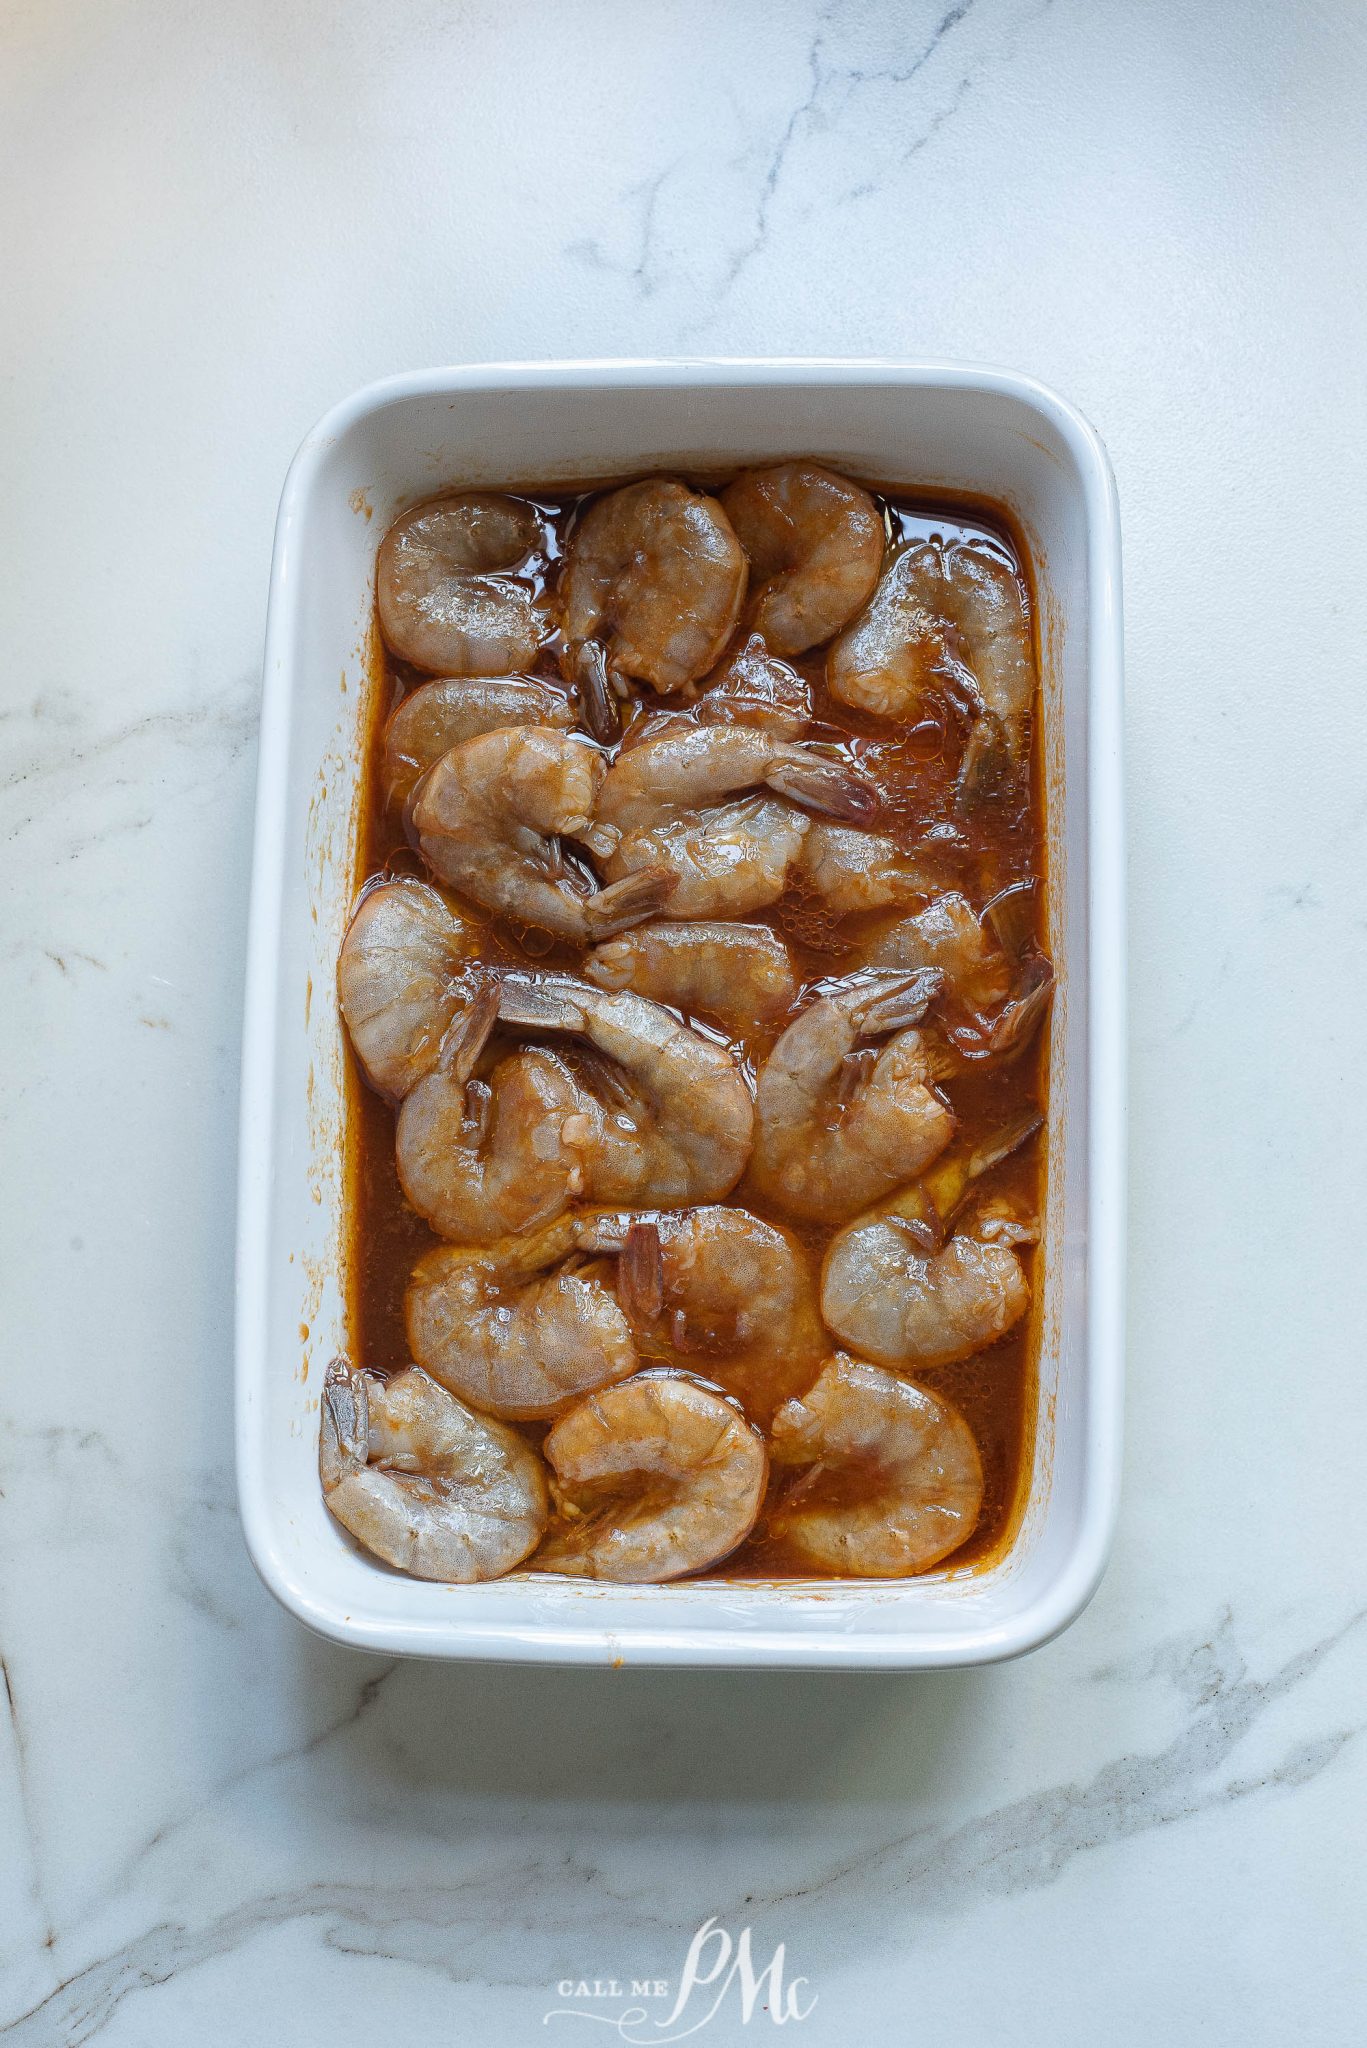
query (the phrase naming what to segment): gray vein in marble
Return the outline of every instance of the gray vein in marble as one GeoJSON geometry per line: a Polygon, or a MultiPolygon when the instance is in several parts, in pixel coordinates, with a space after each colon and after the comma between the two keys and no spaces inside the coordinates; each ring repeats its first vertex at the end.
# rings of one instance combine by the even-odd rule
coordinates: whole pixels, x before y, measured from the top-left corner
{"type": "MultiPolygon", "coordinates": [[[[717,301],[723,299],[767,242],[773,206],[789,160],[799,135],[825,118],[827,100],[842,91],[846,105],[862,90],[879,83],[898,88],[908,85],[925,69],[949,34],[972,12],[978,0],[959,0],[945,12],[918,53],[906,64],[877,67],[848,66],[826,61],[827,29],[841,13],[838,4],[821,11],[807,58],[809,81],[806,95],[791,111],[767,162],[756,203],[754,228],[750,240],[731,256],[716,294],[717,301]]],[[[944,125],[963,98],[973,74],[973,66],[958,84],[950,104],[937,115],[923,135],[902,155],[906,162],[944,125]]],[[[876,181],[865,182],[845,197],[861,196],[875,189],[876,181]]]]}
{"type": "MultiPolygon", "coordinates": [[[[1052,1884],[1079,1855],[1248,1800],[1261,1792],[1305,1786],[1332,1765],[1357,1730],[1344,1727],[1293,1742],[1270,1768],[1255,1775],[1227,1775],[1224,1766],[1270,1708],[1302,1686],[1364,1617],[1361,1613],[1286,1660],[1265,1680],[1251,1678],[1226,1612],[1213,1629],[1163,1643],[1144,1660],[1100,1669],[1095,1679],[1160,1678],[1172,1686],[1189,1717],[1171,1742],[1156,1751],[1109,1761],[1086,1781],[1056,1783],[954,1827],[921,1827],[819,1873],[805,1884],[715,1904],[721,1922],[820,1900],[822,1940],[867,1939],[869,1890],[905,1909],[884,1921],[884,1939],[904,1948],[917,1915],[943,1915],[1052,1884]]],[[[650,1910],[641,1892],[613,1893],[601,1870],[572,1854],[482,1865],[468,1881],[404,1886],[309,1882],[246,1900],[197,1927],[165,1920],[66,1978],[50,1996],[0,2030],[0,2036],[24,2048],[58,2039],[74,2048],[94,2037],[127,1996],[240,1947],[267,1929],[303,1919],[321,1923],[327,1945],[468,1979],[470,1949],[484,1931],[507,1930],[524,1900],[523,1941],[511,1947],[527,1971],[508,1982],[536,1982],[534,1938],[549,1945],[570,1928],[602,1934],[606,1901],[623,1907],[625,1932],[675,1924],[650,1910]]],[[[298,1748],[251,1767],[237,1782],[312,1751],[363,1719],[390,1674],[387,1670],[367,1680],[352,1711],[298,1748]]],[[[164,1828],[138,1856],[171,1832],[164,1828]]]]}
{"type": "MultiPolygon", "coordinates": [[[[83,707],[73,707],[70,700],[38,698],[29,706],[26,722],[30,728],[69,728],[86,735],[73,744],[31,746],[27,752],[15,749],[0,776],[0,799],[22,798],[40,787],[42,800],[20,805],[4,823],[1,837],[15,841],[61,800],[60,789],[49,788],[71,774],[80,779],[95,762],[105,769],[99,787],[133,788],[145,780],[145,768],[135,776],[107,772],[110,759],[129,749],[165,740],[183,752],[215,755],[225,766],[238,758],[254,739],[258,717],[259,678],[255,673],[209,696],[173,709],[151,713],[103,732],[89,730],[83,707]]],[[[138,828],[151,822],[151,813],[138,816],[138,828]]]]}
{"type": "Polygon", "coordinates": [[[215,1782],[209,1795],[164,1822],[129,1856],[104,1889],[95,1903],[118,1896],[128,1886],[139,1866],[159,1848],[175,1838],[226,1795],[284,1765],[299,1761],[313,1754],[361,1722],[374,1708],[387,1681],[401,1668],[403,1660],[395,1660],[369,1675],[359,1687],[355,1701],[345,1712],[302,1741],[271,1753],[215,1782]]]}
{"type": "Polygon", "coordinates": [[[895,1889],[923,1912],[952,1912],[983,1894],[1004,1895],[1053,1882],[1075,1856],[1234,1803],[1270,1787],[1301,1785],[1329,1766],[1360,1728],[1338,1729],[1311,1743],[1296,1742],[1271,1770],[1256,1778],[1220,1778],[1221,1767],[1269,1708],[1304,1682],[1367,1614],[1355,1614],[1342,1627],[1289,1658],[1265,1681],[1250,1679],[1226,1611],[1213,1631],[1164,1645],[1154,1655],[1150,1670],[1169,1679],[1192,1717],[1167,1746],[1151,1754],[1125,1756],[1105,1765],[1087,1782],[1054,1786],[968,1822],[945,1834],[920,1829],[767,1904],[866,1889],[866,1879],[876,1874],[885,1894],[895,1889]]]}
{"type": "Polygon", "coordinates": [[[171,1591],[217,1627],[235,1631],[242,1627],[242,1618],[219,1593],[214,1571],[205,1568],[207,1525],[235,1542],[237,1526],[236,1494],[230,1473],[216,1468],[203,1475],[172,1513],[167,1541],[170,1567],[169,1582],[171,1591]]]}
{"type": "Polygon", "coordinates": [[[621,275],[632,283],[643,300],[653,297],[664,280],[664,272],[660,265],[655,247],[657,217],[662,190],[678,168],[681,160],[676,158],[658,172],[628,189],[624,196],[627,201],[639,207],[641,216],[637,234],[637,248],[634,260],[625,264],[613,263],[599,237],[586,238],[570,245],[567,254],[593,268],[621,275]]]}
{"type": "Polygon", "coordinates": [[[0,1653],[0,1675],[3,1679],[6,1708],[13,1734],[15,1763],[20,1805],[29,1862],[29,1889],[45,1931],[45,1947],[50,1951],[54,1948],[56,1939],[51,1913],[44,1898],[41,1882],[36,1833],[33,1822],[29,1781],[29,1764],[25,1732],[20,1716],[8,1659],[0,1653]]]}

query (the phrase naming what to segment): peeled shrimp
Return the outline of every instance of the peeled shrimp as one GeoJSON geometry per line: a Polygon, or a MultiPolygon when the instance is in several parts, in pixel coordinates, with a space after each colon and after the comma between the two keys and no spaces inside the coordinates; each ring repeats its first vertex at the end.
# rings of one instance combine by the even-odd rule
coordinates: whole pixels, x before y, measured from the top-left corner
{"type": "Polygon", "coordinates": [[[722,502],[760,584],[755,596],[754,624],[776,655],[794,655],[826,642],[862,610],[876,587],[883,558],[885,539],[883,520],[867,490],[811,462],[796,461],[741,474],[723,494],[722,502]]]}
{"type": "Polygon", "coordinates": [[[822,1276],[822,1309],[827,1323],[842,1339],[887,1365],[932,1367],[966,1357],[1003,1337],[1025,1313],[1030,1295],[1023,1265],[1013,1246],[1032,1241],[1037,1229],[1008,1199],[987,1203],[946,1243],[948,1228],[978,1180],[1035,1134],[1041,1120],[1037,1112],[1027,1109],[971,1146],[955,1145],[929,1172],[838,1234],[828,1249],[822,1276]]]}
{"type": "Polygon", "coordinates": [[[681,1212],[639,1216],[607,1214],[583,1223],[585,1247],[622,1252],[618,1294],[643,1353],[718,1382],[742,1401],[751,1418],[766,1424],[779,1403],[809,1384],[827,1342],[818,1310],[817,1293],[807,1255],[792,1235],[737,1207],[705,1206],[681,1212]]]}
{"type": "Polygon", "coordinates": [[[1025,1312],[1031,1295],[1021,1260],[1009,1243],[981,1240],[967,1231],[957,1232],[939,1252],[924,1253],[908,1223],[891,1210],[857,1220],[835,1238],[827,1254],[822,1277],[822,1308],[828,1326],[843,1340],[888,1366],[932,1367],[968,1357],[1005,1336],[1025,1312]]]}
{"type": "Polygon", "coordinates": [[[452,910],[435,888],[414,878],[398,878],[368,891],[355,911],[344,938],[338,964],[339,999],[352,1044],[372,1086],[398,1100],[436,1066],[443,1037],[483,984],[477,961],[478,928],[452,910]]]}
{"type": "Polygon", "coordinates": [[[601,1056],[598,1090],[607,1100],[584,1162],[584,1198],[597,1203],[670,1207],[714,1200],[727,1193],[743,1172],[752,1143],[754,1112],[749,1090],[732,1054],[687,1027],[663,1007],[629,992],[610,993],[558,975],[509,975],[501,984],[499,1014],[505,1025],[580,1036],[601,1056]]]}
{"type": "Polygon", "coordinates": [[[472,1412],[419,1368],[405,1370],[387,1383],[336,1360],[328,1369],[323,1391],[319,1461],[324,1497],[331,1512],[365,1548],[390,1565],[422,1578],[459,1584],[492,1579],[520,1564],[540,1540],[549,1516],[545,1472],[537,1453],[515,1430],[472,1412]]]}
{"type": "Polygon", "coordinates": [[[813,718],[810,689],[798,672],[771,654],[761,636],[753,633],[723,667],[708,678],[696,706],[696,717],[704,724],[734,723],[758,727],[781,739],[797,739],[805,730],[813,718]]]}
{"type": "Polygon", "coordinates": [[[803,1399],[790,1401],[779,1411],[770,1436],[775,1463],[808,1468],[788,1490],[770,1519],[769,1529],[814,1569],[851,1576],[900,1577],[928,1570],[969,1538],[981,1513],[984,1477],[974,1436],[959,1412],[946,1400],[861,1360],[838,1353],[803,1399]]]}
{"type": "Polygon", "coordinates": [[[543,535],[536,511],[526,503],[495,493],[465,492],[432,501],[401,516],[386,533],[377,560],[377,604],[383,635],[397,655],[419,667],[442,675],[499,676],[529,665],[544,635],[547,623],[529,584],[514,577],[537,549],[543,535]]]}
{"type": "Polygon", "coordinates": [[[807,1219],[835,1221],[851,1215],[918,1173],[946,1147],[954,1129],[953,1113],[933,1087],[935,1061],[922,1033],[914,1028],[941,985],[938,974],[857,977],[816,998],[783,1033],[759,1071],[756,1093],[756,1138],[751,1170],[757,1188],[787,1212],[807,1219]],[[860,1045],[891,1032],[894,1036],[870,1058],[854,1058],[860,1045]]]}
{"type": "Polygon", "coordinates": [[[565,1216],[541,1231],[501,1241],[482,1250],[443,1246],[426,1253],[413,1272],[405,1300],[406,1327],[413,1357],[444,1385],[485,1413],[519,1419],[553,1416],[591,1390],[628,1376],[638,1363],[630,1326],[611,1286],[605,1262],[572,1264],[572,1254],[597,1248],[583,1220],[565,1216]]]}
{"type": "Polygon", "coordinates": [[[438,1068],[415,1085],[400,1110],[396,1133],[396,1163],[406,1199],[439,1234],[459,1243],[481,1245],[556,1218],[583,1189],[587,1162],[597,1143],[602,1112],[562,1060],[536,1047],[502,1059],[487,1082],[470,1078],[493,1020],[498,991],[491,987],[472,1008],[469,1024],[447,1040],[438,1068]]]}
{"type": "Polygon", "coordinates": [[[784,1013],[797,997],[798,981],[787,945],[765,925],[731,923],[678,923],[647,923],[594,949],[584,962],[584,972],[597,986],[612,990],[628,988],[656,1002],[716,1021],[732,1036],[743,1038],[784,1013]]]}
{"type": "Polygon", "coordinates": [[[568,662],[578,675],[577,649],[596,641],[612,671],[646,681],[665,694],[678,691],[713,667],[737,622],[747,577],[746,557],[719,502],[670,479],[654,478],[624,486],[591,505],[572,536],[562,582],[562,628],[568,662]]]}
{"type": "Polygon", "coordinates": [[[848,818],[872,816],[878,804],[875,787],[854,764],[827,756],[814,747],[742,726],[700,726],[687,719],[674,719],[617,758],[603,783],[587,842],[615,883],[641,871],[668,871],[676,880],[665,909],[670,917],[741,916],[774,902],[781,893],[809,823],[785,801],[848,818]],[[760,787],[777,793],[728,803],[738,792],[760,787]]]}
{"type": "Polygon", "coordinates": [[[768,1461],[761,1437],[730,1402],[683,1377],[647,1372],[590,1395],[552,1426],[543,1449],[555,1475],[553,1489],[559,1516],[536,1559],[537,1567],[573,1575],[631,1583],[664,1581],[714,1565],[735,1549],[753,1528],[764,1495],[768,1461]]]}
{"type": "MultiPolygon", "coordinates": [[[[877,1217],[895,1217],[922,1252],[933,1253],[943,1248],[952,1224],[982,1177],[1016,1151],[1038,1131],[1043,1118],[1038,1110],[1028,1106],[973,1141],[957,1140],[917,1179],[878,1205],[877,1217]]],[[[1011,1198],[995,1198],[989,1206],[979,1199],[974,1206],[975,1222],[970,1234],[981,1242],[1012,1243],[1033,1242],[1035,1225],[1021,1216],[1011,1198]],[[990,1229],[983,1219],[992,1217],[990,1229]]]]}
{"type": "Polygon", "coordinates": [[[454,746],[466,740],[502,728],[532,725],[566,729],[574,723],[573,711],[563,693],[538,678],[527,676],[484,677],[438,677],[407,696],[389,718],[384,734],[382,771],[389,801],[404,805],[421,776],[454,746]]]}
{"type": "Polygon", "coordinates": [[[943,869],[930,854],[904,852],[892,839],[854,827],[814,819],[803,841],[798,867],[803,878],[835,916],[895,907],[919,901],[943,886],[943,869]]]}
{"type": "Polygon", "coordinates": [[[1012,963],[984,928],[968,901],[956,891],[939,894],[921,911],[891,926],[859,952],[860,965],[884,969],[936,968],[942,972],[951,991],[966,1007],[984,1011],[1005,1001],[1012,987],[1012,963]]]}
{"type": "Polygon", "coordinates": [[[945,636],[955,632],[967,662],[966,676],[976,713],[965,757],[964,778],[972,783],[1003,762],[1018,770],[1026,756],[1028,720],[1035,687],[1035,669],[1021,584],[1009,565],[977,541],[913,543],[896,555],[884,573],[866,611],[830,649],[826,676],[831,693],[845,705],[886,718],[916,720],[928,695],[944,695],[954,673],[945,636]]]}
{"type": "Polygon", "coordinates": [[[890,927],[855,956],[864,965],[876,968],[935,968],[943,974],[948,989],[967,1017],[951,1018],[946,1027],[949,1044],[962,1062],[999,1060],[1018,1055],[1030,1042],[1048,1011],[1054,983],[1053,966],[1038,952],[1013,960],[995,941],[962,895],[951,891],[935,897],[921,912],[890,927]]]}
{"type": "Polygon", "coordinates": [[[486,908],[586,945],[659,912],[673,885],[666,871],[644,864],[609,887],[600,889],[568,865],[559,841],[585,838],[606,771],[601,754],[587,741],[541,726],[492,731],[454,746],[427,773],[414,792],[410,815],[425,859],[441,879],[486,908]]]}

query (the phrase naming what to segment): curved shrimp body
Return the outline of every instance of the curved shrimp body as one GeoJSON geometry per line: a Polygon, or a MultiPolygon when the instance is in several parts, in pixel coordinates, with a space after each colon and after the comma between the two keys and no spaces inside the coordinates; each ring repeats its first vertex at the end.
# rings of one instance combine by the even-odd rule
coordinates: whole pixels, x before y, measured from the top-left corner
{"type": "Polygon", "coordinates": [[[889,1210],[858,1219],[836,1237],[828,1249],[822,1273],[822,1311],[828,1326],[844,1341],[887,1366],[929,1368],[969,1357],[1006,1335],[1025,1314],[1031,1294],[1021,1258],[991,1220],[984,1229],[990,1241],[960,1231],[941,1250],[927,1251],[915,1218],[902,1218],[890,1204],[889,1210]]]}
{"type": "Polygon", "coordinates": [[[481,985],[478,927],[452,910],[434,887],[413,878],[398,878],[368,891],[355,911],[344,938],[338,962],[338,996],[352,1045],[372,1087],[399,1100],[436,1066],[443,1037],[481,985]]]}
{"type": "Polygon", "coordinates": [[[962,895],[951,891],[937,896],[918,913],[891,926],[856,955],[863,965],[882,970],[931,968],[940,971],[960,1013],[946,1022],[946,1073],[961,1064],[1010,1060],[1027,1049],[1048,1012],[1054,985],[1052,964],[1038,951],[1014,959],[998,945],[962,895]]]}
{"type": "Polygon", "coordinates": [[[1012,965],[1005,953],[995,944],[965,897],[956,891],[939,894],[918,913],[895,923],[860,951],[860,963],[871,968],[911,970],[927,968],[940,970],[953,994],[964,1006],[982,1012],[1005,1002],[1012,989],[1012,965]]]}
{"type": "Polygon", "coordinates": [[[883,560],[885,537],[883,521],[868,491],[814,463],[796,461],[742,474],[725,492],[721,500],[759,581],[754,608],[754,624],[776,655],[795,655],[826,642],[861,611],[874,591],[883,560]]]}
{"type": "Polygon", "coordinates": [[[905,852],[892,840],[875,832],[814,819],[803,841],[800,859],[801,876],[834,916],[887,909],[920,902],[944,886],[943,868],[925,854],[905,852]]]}
{"type": "Polygon", "coordinates": [[[491,1579],[514,1568],[535,1548],[546,1527],[549,1509],[546,1475],[537,1452],[512,1429],[472,1412],[419,1368],[409,1368],[387,1383],[336,1360],[329,1368],[323,1389],[319,1460],[324,1497],[332,1514],[370,1552],[392,1566],[422,1578],[458,1584],[491,1579]]]}
{"type": "Polygon", "coordinates": [[[798,980],[788,948],[767,926],[728,922],[662,923],[645,924],[596,948],[585,960],[584,973],[599,987],[611,990],[630,989],[652,1001],[715,1021],[733,1037],[743,1038],[782,1015],[797,998],[798,980]]]}
{"type": "Polygon", "coordinates": [[[725,665],[708,678],[696,705],[696,717],[704,724],[739,724],[757,727],[780,739],[795,740],[809,727],[813,714],[810,688],[797,671],[773,656],[760,634],[751,634],[725,665]]]}
{"type": "Polygon", "coordinates": [[[441,1235],[460,1244],[483,1245],[558,1217],[583,1190],[587,1165],[595,1150],[602,1118],[598,1105],[555,1054],[533,1047],[501,1060],[488,1081],[470,1081],[465,1062],[439,1068],[416,1085],[403,1104],[396,1129],[396,1159],[400,1183],[410,1204],[441,1235]]]}
{"type": "Polygon", "coordinates": [[[714,666],[737,621],[748,575],[745,555],[719,502],[669,478],[652,478],[614,491],[592,505],[572,535],[562,583],[562,631],[571,664],[580,645],[594,640],[605,647],[610,667],[668,694],[683,688],[714,666]]]}
{"type": "Polygon", "coordinates": [[[467,491],[432,501],[401,516],[386,533],[377,559],[377,604],[383,636],[397,654],[420,668],[440,674],[496,676],[528,666],[546,632],[546,622],[529,583],[515,577],[543,540],[540,524],[531,506],[498,494],[467,491]]]}
{"type": "Polygon", "coordinates": [[[1000,747],[1016,769],[1025,759],[1028,722],[1036,681],[1029,627],[1021,585],[1008,563],[977,542],[915,542],[898,553],[886,569],[865,612],[830,649],[826,678],[832,694],[845,705],[885,718],[915,719],[928,696],[943,695],[948,677],[946,636],[952,631],[964,653],[981,709],[970,739],[970,758],[1000,747]]]}
{"type": "Polygon", "coordinates": [[[506,1239],[483,1250],[443,1246],[426,1253],[414,1270],[405,1300],[406,1327],[413,1356],[432,1376],[483,1413],[526,1420],[554,1416],[591,1390],[628,1376],[639,1363],[630,1327],[602,1266],[564,1264],[585,1246],[585,1226],[568,1216],[531,1235],[506,1239]]]}
{"type": "Polygon", "coordinates": [[[597,1249],[622,1252],[619,1295],[643,1354],[716,1381],[741,1400],[751,1418],[765,1425],[780,1402],[807,1386],[827,1345],[810,1261],[794,1237],[743,1209],[706,1205],[682,1212],[586,1218],[585,1242],[597,1249]]]}
{"type": "Polygon", "coordinates": [[[602,1089],[608,1096],[585,1159],[584,1198],[601,1204],[673,1207],[717,1199],[732,1188],[746,1166],[753,1137],[754,1109],[746,1082],[732,1054],[694,1032],[663,1007],[629,992],[609,993],[562,976],[508,976],[501,985],[499,1014],[504,1024],[585,1038],[606,1063],[602,1089]]]}
{"type": "Polygon", "coordinates": [[[783,1033],[759,1072],[756,1093],[756,1138],[750,1172],[757,1187],[788,1213],[813,1220],[840,1221],[917,1174],[944,1149],[954,1130],[953,1112],[934,1089],[935,1061],[921,1033],[913,1028],[940,986],[938,974],[857,978],[812,1002],[783,1033]],[[869,1061],[852,1060],[859,1047],[890,1032],[895,1035],[869,1061]]]}
{"type": "Polygon", "coordinates": [[[604,780],[587,842],[612,879],[658,868],[676,877],[665,911],[670,917],[742,916],[778,900],[809,823],[792,805],[845,817],[872,817],[878,804],[875,787],[853,763],[832,759],[814,747],[739,724],[702,726],[679,718],[619,756],[604,780]],[[775,792],[727,803],[748,789],[775,792]]]}
{"type": "Polygon", "coordinates": [[[788,1402],[775,1417],[771,1440],[775,1462],[808,1468],[788,1490],[770,1519],[769,1530],[816,1569],[849,1576],[900,1577],[925,1571],[959,1548],[974,1531],[983,1503],[983,1474],[974,1436],[959,1412],[946,1400],[863,1361],[838,1353],[803,1399],[788,1402]]]}
{"type": "Polygon", "coordinates": [[[595,890],[566,863],[559,841],[584,838],[606,773],[602,756],[589,742],[546,727],[532,726],[491,731],[454,746],[427,772],[413,793],[410,816],[424,857],[440,878],[485,908],[587,945],[658,912],[669,893],[672,878],[658,869],[633,873],[613,887],[595,890]]]}
{"type": "Polygon", "coordinates": [[[390,802],[404,805],[424,773],[455,745],[494,730],[533,725],[562,730],[574,725],[573,710],[562,692],[538,678],[526,676],[481,677],[453,676],[434,678],[404,699],[389,718],[383,740],[383,777],[390,802]]]}
{"type": "Polygon", "coordinates": [[[555,1422],[543,1446],[555,1476],[553,1489],[559,1514],[535,1561],[538,1567],[578,1576],[633,1583],[669,1580],[716,1564],[743,1541],[755,1523],[764,1494],[768,1463],[762,1439],[730,1402],[689,1380],[664,1373],[645,1373],[589,1396],[555,1422]]]}

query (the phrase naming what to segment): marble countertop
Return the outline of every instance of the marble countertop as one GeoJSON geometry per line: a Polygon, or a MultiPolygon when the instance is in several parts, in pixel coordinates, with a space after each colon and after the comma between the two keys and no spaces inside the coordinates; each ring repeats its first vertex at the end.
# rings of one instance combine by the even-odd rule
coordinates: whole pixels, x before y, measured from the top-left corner
{"type": "MultiPolygon", "coordinates": [[[[607,2039],[635,1979],[671,1986],[626,2038],[664,2038],[692,1936],[709,1919],[802,1979],[800,2044],[886,2039],[970,2048],[1344,2043],[1360,2026],[1364,1682],[1362,1246],[1342,1219],[1367,1149],[1360,1067],[1364,986],[1365,130],[1367,39],[1356,1],[770,0],[770,5],[288,0],[53,0],[8,10],[0,75],[5,362],[0,398],[5,644],[2,690],[4,1382],[0,1453],[0,2041],[140,2048],[607,2039]],[[658,353],[916,353],[1011,363],[1055,384],[1096,422],[1116,463],[1126,535],[1133,1055],[1130,1400],[1125,1506],[1114,1561],[1096,1602],[1064,1638],[1020,1664],[976,1673],[873,1678],[575,1673],[393,1666],[317,1642],[273,1606],[243,1554],[229,1445],[234,1129],[260,647],[272,520],[284,467],[307,426],[341,393],[389,370],[465,358],[658,353]]],[[[771,1974],[747,2023],[735,1982],[701,2037],[766,2038],[771,1974]]]]}

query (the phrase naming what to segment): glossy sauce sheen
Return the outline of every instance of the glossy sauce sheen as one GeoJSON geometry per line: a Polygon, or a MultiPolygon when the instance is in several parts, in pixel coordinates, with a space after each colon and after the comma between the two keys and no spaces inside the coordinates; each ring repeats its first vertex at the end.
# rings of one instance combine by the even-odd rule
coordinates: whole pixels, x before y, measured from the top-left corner
{"type": "MultiPolygon", "coordinates": [[[[357,1364],[388,1375],[410,1364],[403,1317],[404,1294],[414,1263],[440,1240],[405,1202],[395,1167],[394,1110],[367,1086],[347,1045],[346,1282],[351,1357],[357,1364]]],[[[954,1365],[915,1369],[914,1379],[957,1405],[976,1437],[984,1474],[983,1508],[974,1535],[937,1570],[944,1572],[989,1564],[1008,1546],[1025,1505],[1035,1418],[1041,1250],[1021,1247],[1031,1284],[1031,1312],[1006,1338],[954,1365]]],[[[951,716],[902,731],[834,703],[822,685],[825,648],[791,662],[812,687],[815,723],[807,737],[844,740],[883,788],[884,807],[873,829],[910,847],[938,820],[951,816],[962,734],[951,716]]],[[[994,798],[958,824],[968,841],[959,880],[977,908],[1009,884],[1035,878],[1035,937],[1044,952],[1044,824],[1038,712],[1028,790],[994,798]]],[[[364,790],[356,882],[427,871],[405,836],[402,818],[386,804],[381,762],[382,726],[399,701],[430,677],[393,657],[376,629],[372,632],[364,790]]],[[[1027,594],[1039,669],[1038,626],[1027,557],[1000,511],[982,505],[933,505],[872,486],[894,542],[938,537],[987,543],[1011,563],[1027,594]]],[[[1027,1106],[1045,1109],[1049,1034],[1047,1024],[1032,1049],[1012,1064],[954,1079],[945,1089],[957,1115],[959,1136],[974,1140],[1027,1106]]],[[[791,890],[769,912],[749,914],[745,922],[769,922],[789,946],[804,983],[842,973],[847,950],[861,934],[887,922],[889,912],[834,920],[818,901],[791,890]]],[[[578,967],[578,952],[544,934],[486,918],[488,958],[518,965],[578,967]]],[[[812,1579],[766,1532],[763,1512],[751,1538],[707,1578],[812,1579]]],[[[1043,1214],[1043,1132],[992,1172],[990,1190],[1015,1195],[1043,1214]]],[[[802,1224],[766,1206],[743,1181],[727,1200],[783,1225],[809,1247],[816,1275],[833,1228],[802,1224]]],[[[549,579],[579,511],[596,494],[547,496],[524,492],[552,527],[549,579]]],[[[561,684],[553,638],[531,671],[561,684]]],[[[750,1046],[752,1059],[764,1056],[781,1026],[750,1046]]],[[[539,1444],[549,1424],[515,1424],[539,1444]]],[[[683,709],[679,699],[660,699],[651,709],[683,709]]],[[[718,491],[722,481],[708,476],[699,486],[718,491]]],[[[770,1485],[781,1486],[788,1477],[776,1468],[770,1485]]],[[[466,916],[481,915],[461,898],[466,916]]]]}

